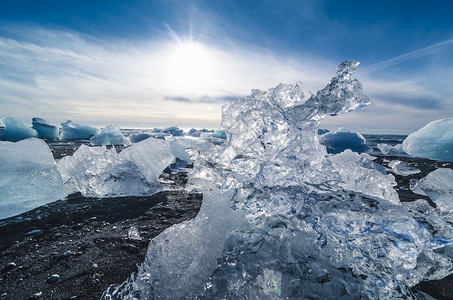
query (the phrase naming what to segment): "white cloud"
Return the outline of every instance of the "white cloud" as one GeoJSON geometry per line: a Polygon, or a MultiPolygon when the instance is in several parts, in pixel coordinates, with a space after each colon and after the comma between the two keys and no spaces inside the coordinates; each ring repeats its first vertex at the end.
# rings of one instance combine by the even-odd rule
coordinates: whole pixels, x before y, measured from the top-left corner
{"type": "Polygon", "coordinates": [[[0,82],[2,114],[22,118],[38,116],[56,120],[56,113],[61,121],[71,118],[93,122],[130,122],[165,123],[172,124],[218,126],[220,119],[220,99],[246,95],[253,88],[267,89],[281,82],[294,82],[308,77],[307,87],[314,91],[322,86],[334,72],[335,64],[322,61],[316,62],[303,57],[281,57],[276,53],[259,48],[231,44],[226,48],[194,42],[182,45],[168,40],[142,42],[138,44],[114,43],[87,38],[73,33],[38,29],[32,37],[19,40],[0,37],[0,55],[1,59],[0,82]],[[188,103],[168,100],[183,97],[195,100],[188,103]]]}
{"type": "MultiPolygon", "coordinates": [[[[67,119],[99,125],[116,123],[122,126],[141,127],[164,126],[174,124],[184,127],[217,127],[220,122],[222,99],[228,99],[249,94],[251,88],[267,89],[281,83],[292,83],[302,81],[307,95],[324,87],[335,72],[338,62],[299,53],[284,53],[224,39],[221,44],[167,40],[131,41],[105,41],[71,32],[46,30],[39,28],[25,28],[15,39],[0,37],[0,115],[18,118],[27,123],[34,116],[43,117],[54,123],[62,122],[67,119]]],[[[373,103],[370,107],[348,115],[327,119],[324,123],[325,127],[334,128],[343,126],[355,131],[410,132],[437,118],[448,117],[448,108],[452,107],[451,99],[439,92],[434,92],[423,78],[403,78],[390,80],[383,77],[386,72],[380,72],[381,77],[375,78],[370,70],[396,64],[402,60],[415,59],[432,48],[428,47],[398,57],[369,68],[361,66],[356,77],[363,83],[364,92],[372,98],[373,103]]]]}

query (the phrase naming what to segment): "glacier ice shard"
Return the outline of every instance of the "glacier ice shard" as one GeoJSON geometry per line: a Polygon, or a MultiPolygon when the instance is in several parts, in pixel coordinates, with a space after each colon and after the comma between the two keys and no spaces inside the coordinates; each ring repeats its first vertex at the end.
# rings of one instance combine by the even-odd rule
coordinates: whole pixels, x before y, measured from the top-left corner
{"type": "Polygon", "coordinates": [[[452,251],[439,251],[452,244],[453,231],[450,225],[435,216],[425,216],[402,205],[394,188],[395,180],[384,168],[374,163],[367,154],[358,154],[349,150],[336,155],[328,155],[325,147],[319,143],[317,132],[319,124],[324,117],[349,112],[369,104],[369,98],[362,94],[361,84],[351,77],[359,62],[347,61],[339,65],[336,74],[325,88],[305,100],[301,84],[289,85],[281,84],[266,91],[253,90],[251,95],[224,105],[222,115],[222,128],[227,136],[226,142],[194,153],[194,170],[190,173],[189,183],[193,188],[203,192],[203,204],[197,217],[169,228],[151,241],[145,260],[137,272],[121,285],[112,286],[103,294],[103,299],[379,299],[395,297],[412,297],[409,288],[422,280],[440,278],[452,271],[452,251]]]}
{"type": "Polygon", "coordinates": [[[0,137],[1,140],[14,142],[22,140],[33,137],[37,137],[39,135],[35,129],[28,127],[18,120],[13,118],[4,118],[2,119],[5,129],[0,137]]]}
{"type": "Polygon", "coordinates": [[[418,181],[412,189],[415,192],[420,194],[427,195],[431,198],[436,205],[436,208],[441,211],[453,212],[453,170],[445,168],[440,168],[430,173],[425,177],[418,181]]]}
{"type": "Polygon", "coordinates": [[[90,141],[91,145],[126,145],[130,144],[130,142],[127,138],[122,135],[120,128],[116,125],[108,125],[99,133],[96,135],[90,138],[90,141]]]}
{"type": "Polygon", "coordinates": [[[428,158],[443,161],[453,162],[453,118],[447,118],[434,121],[429,123],[417,131],[410,134],[403,142],[403,150],[412,156],[428,158]]]}
{"type": "Polygon", "coordinates": [[[398,144],[394,146],[382,143],[378,143],[380,144],[377,144],[378,149],[385,155],[388,156],[402,156],[407,157],[408,155],[403,149],[403,148],[402,144],[398,144]]]}
{"type": "Polygon", "coordinates": [[[67,194],[63,186],[63,182],[52,155],[51,151],[45,142],[36,138],[32,138],[21,141],[15,143],[11,142],[0,142],[0,219],[16,215],[45,204],[64,198],[67,194]]]}
{"type": "Polygon", "coordinates": [[[151,138],[135,144],[125,149],[119,155],[115,149],[116,148],[108,149],[104,146],[100,147],[91,147],[84,145],[80,146],[72,156],[63,157],[57,164],[63,179],[65,188],[69,194],[80,192],[85,196],[106,198],[107,197],[132,196],[148,195],[159,191],[161,187],[158,179],[163,170],[175,159],[171,152],[169,142],[151,138]]]}
{"type": "Polygon", "coordinates": [[[389,163],[389,167],[391,168],[391,172],[403,176],[407,176],[420,173],[422,171],[421,170],[415,167],[414,167],[407,163],[399,160],[394,160],[389,163]]]}
{"type": "Polygon", "coordinates": [[[368,146],[366,144],[366,139],[359,133],[352,132],[345,128],[339,128],[333,132],[329,132],[322,134],[319,138],[320,143],[326,146],[328,153],[338,153],[342,152],[347,149],[350,149],[355,152],[370,152],[373,150],[368,146]]]}
{"type": "Polygon", "coordinates": [[[60,137],[61,140],[66,140],[85,139],[89,139],[99,133],[99,128],[87,125],[82,125],[75,123],[70,120],[66,121],[67,122],[60,124],[62,125],[60,137]]]}
{"type": "Polygon", "coordinates": [[[36,130],[38,133],[39,138],[46,139],[57,139],[59,136],[59,128],[56,126],[51,125],[45,120],[44,119],[35,117],[36,118],[32,118],[32,128],[36,130]]]}

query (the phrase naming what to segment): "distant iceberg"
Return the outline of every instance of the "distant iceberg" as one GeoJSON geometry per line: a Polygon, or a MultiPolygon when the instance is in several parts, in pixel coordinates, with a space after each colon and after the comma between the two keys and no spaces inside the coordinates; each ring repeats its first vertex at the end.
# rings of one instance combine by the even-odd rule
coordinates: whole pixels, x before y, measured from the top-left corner
{"type": "Polygon", "coordinates": [[[18,120],[14,118],[3,118],[2,120],[5,128],[1,136],[0,135],[1,140],[7,141],[11,141],[13,142],[22,140],[33,137],[38,137],[38,133],[35,129],[28,127],[18,120]]]}
{"type": "Polygon", "coordinates": [[[171,126],[166,128],[165,128],[161,131],[168,134],[169,134],[173,136],[184,136],[184,131],[176,126],[171,126]]]}
{"type": "Polygon", "coordinates": [[[403,142],[402,146],[404,151],[413,156],[433,159],[443,161],[453,162],[453,118],[447,118],[434,121],[429,123],[425,126],[417,131],[410,134],[403,142]]]}
{"type": "Polygon", "coordinates": [[[90,138],[90,141],[91,145],[126,145],[130,144],[130,142],[121,132],[120,128],[116,125],[111,125],[104,127],[101,132],[94,136],[90,138]]]}
{"type": "Polygon", "coordinates": [[[10,142],[0,142],[0,219],[16,215],[45,204],[64,198],[67,194],[63,186],[63,182],[52,155],[51,151],[45,142],[37,138],[33,138],[14,143],[10,142]]]}
{"type": "Polygon", "coordinates": [[[32,119],[32,126],[38,133],[39,138],[46,139],[57,139],[59,136],[59,128],[56,126],[51,125],[45,120],[44,119],[36,117],[32,119]]]}
{"type": "Polygon", "coordinates": [[[227,139],[227,135],[226,135],[225,131],[221,130],[216,130],[215,133],[211,134],[210,137],[212,137],[220,139],[227,139]]]}
{"type": "Polygon", "coordinates": [[[74,123],[70,120],[66,121],[67,122],[60,124],[62,125],[60,137],[61,140],[68,140],[85,139],[89,139],[94,136],[98,134],[101,130],[99,128],[87,125],[80,125],[76,123],[74,123]]]}
{"type": "Polygon", "coordinates": [[[201,131],[194,128],[193,128],[189,130],[188,134],[191,136],[196,137],[200,137],[201,135],[201,131]]]}
{"type": "Polygon", "coordinates": [[[366,145],[366,139],[359,133],[352,132],[345,128],[339,128],[333,132],[327,132],[319,136],[319,142],[327,147],[328,153],[340,153],[347,149],[360,153],[367,152],[371,152],[373,149],[366,145]]]}

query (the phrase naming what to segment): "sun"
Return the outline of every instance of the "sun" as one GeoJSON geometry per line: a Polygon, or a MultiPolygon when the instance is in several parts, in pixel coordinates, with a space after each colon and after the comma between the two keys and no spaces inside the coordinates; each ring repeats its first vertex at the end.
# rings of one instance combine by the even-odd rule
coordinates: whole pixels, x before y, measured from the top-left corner
{"type": "Polygon", "coordinates": [[[191,41],[173,44],[168,51],[166,57],[167,64],[165,70],[167,76],[176,84],[181,88],[186,88],[190,90],[196,90],[211,84],[213,79],[217,63],[214,51],[207,46],[197,42],[191,41]]]}

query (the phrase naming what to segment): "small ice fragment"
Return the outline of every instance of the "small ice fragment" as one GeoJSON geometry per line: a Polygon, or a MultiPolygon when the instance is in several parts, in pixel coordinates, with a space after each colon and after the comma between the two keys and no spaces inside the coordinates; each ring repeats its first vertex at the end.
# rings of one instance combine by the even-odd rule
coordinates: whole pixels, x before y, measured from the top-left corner
{"type": "Polygon", "coordinates": [[[135,226],[131,226],[128,231],[128,238],[134,240],[142,240],[142,239],[137,228],[135,226]]]}
{"type": "Polygon", "coordinates": [[[1,270],[1,274],[4,274],[10,271],[16,267],[16,263],[15,262],[11,262],[6,264],[5,264],[1,270]]]}
{"type": "Polygon", "coordinates": [[[390,167],[392,172],[398,175],[405,176],[407,176],[417,174],[421,172],[418,168],[413,167],[407,163],[399,160],[394,160],[389,163],[389,167],[390,167]]]}
{"type": "Polygon", "coordinates": [[[33,236],[42,234],[42,230],[37,229],[35,230],[30,231],[24,234],[27,236],[33,236]]]}
{"type": "Polygon", "coordinates": [[[47,280],[48,283],[53,284],[51,283],[56,283],[60,278],[59,274],[54,274],[50,276],[47,280]]]}

